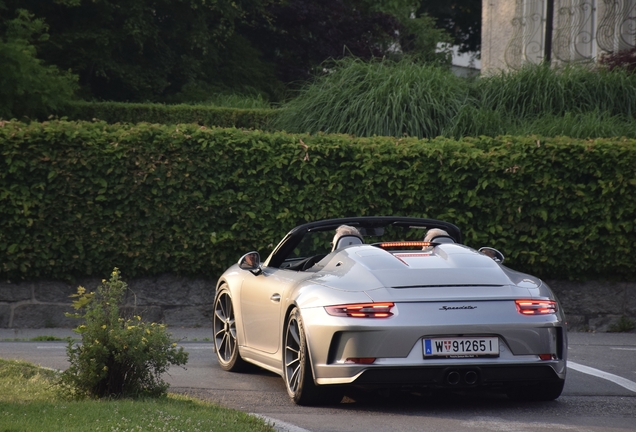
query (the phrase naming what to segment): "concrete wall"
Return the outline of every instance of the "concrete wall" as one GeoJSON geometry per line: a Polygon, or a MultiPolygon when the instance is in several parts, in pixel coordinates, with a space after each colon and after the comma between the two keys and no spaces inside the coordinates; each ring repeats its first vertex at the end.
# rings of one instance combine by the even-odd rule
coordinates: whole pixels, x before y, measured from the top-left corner
{"type": "Polygon", "coordinates": [[[554,11],[552,19],[548,24],[548,0],[482,0],[482,14],[481,69],[482,75],[493,74],[503,70],[517,69],[526,63],[541,63],[545,57],[546,37],[546,24],[552,29],[551,46],[551,61],[552,65],[567,63],[593,63],[598,56],[605,52],[618,52],[636,46],[636,38],[633,15],[636,8],[636,0],[619,0],[615,1],[595,0],[553,0],[554,11]]]}
{"type": "Polygon", "coordinates": [[[501,70],[507,70],[509,69],[505,62],[505,51],[514,34],[514,29],[512,22],[515,15],[516,6],[516,2],[511,0],[482,0],[482,29],[481,52],[481,69],[482,75],[496,73],[501,70]]]}
{"type": "MultiPolygon", "coordinates": [[[[171,327],[211,327],[211,322],[216,281],[201,279],[192,279],[170,275],[164,275],[159,277],[134,279],[128,282],[130,290],[125,306],[143,316],[144,320],[164,323],[171,327]]],[[[0,283],[0,328],[72,328],[79,324],[78,320],[64,316],[64,312],[73,312],[70,295],[75,294],[79,284],[93,292],[99,284],[99,279],[87,279],[74,284],[59,282],[0,283]]],[[[617,283],[593,281],[583,283],[559,281],[548,281],[564,307],[571,331],[606,331],[623,316],[636,322],[636,283],[617,283]]]]}

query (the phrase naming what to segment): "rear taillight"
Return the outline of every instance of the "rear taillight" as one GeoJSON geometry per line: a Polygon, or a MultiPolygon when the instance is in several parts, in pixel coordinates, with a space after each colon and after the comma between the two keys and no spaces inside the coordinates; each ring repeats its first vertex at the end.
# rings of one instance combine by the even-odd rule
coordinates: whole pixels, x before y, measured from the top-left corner
{"type": "Polygon", "coordinates": [[[515,300],[516,306],[519,313],[526,315],[538,315],[553,314],[557,312],[557,305],[555,301],[549,300],[515,300]]]}
{"type": "Polygon", "coordinates": [[[393,316],[393,308],[396,306],[391,301],[386,303],[350,304],[344,305],[328,306],[324,308],[329,315],[335,316],[361,318],[387,318],[393,316]]]}

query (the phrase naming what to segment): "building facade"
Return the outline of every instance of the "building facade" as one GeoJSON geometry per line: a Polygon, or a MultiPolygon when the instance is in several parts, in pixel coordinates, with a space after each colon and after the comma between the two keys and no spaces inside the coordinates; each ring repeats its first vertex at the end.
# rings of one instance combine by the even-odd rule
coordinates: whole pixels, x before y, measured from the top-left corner
{"type": "Polygon", "coordinates": [[[503,70],[515,70],[527,63],[535,63],[548,62],[552,64],[594,62],[601,54],[618,52],[636,47],[636,0],[482,0],[482,32],[481,59],[482,73],[488,74],[503,70]]]}

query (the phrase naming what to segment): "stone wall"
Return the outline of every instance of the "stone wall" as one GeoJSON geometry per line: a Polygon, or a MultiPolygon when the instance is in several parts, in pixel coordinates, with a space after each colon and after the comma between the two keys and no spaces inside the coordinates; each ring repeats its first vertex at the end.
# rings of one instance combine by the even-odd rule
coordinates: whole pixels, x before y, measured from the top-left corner
{"type": "MultiPolygon", "coordinates": [[[[154,278],[140,278],[127,281],[129,290],[126,300],[126,309],[133,310],[147,321],[161,322],[170,326],[187,327],[210,327],[215,290],[216,280],[192,279],[170,275],[164,275],[154,278]]],[[[70,328],[79,325],[78,319],[65,317],[64,312],[73,312],[70,296],[76,292],[79,285],[83,286],[89,291],[94,291],[100,283],[98,278],[78,281],[74,284],[59,282],[33,282],[16,284],[0,282],[0,328],[50,328],[55,327],[70,328]]]]}
{"type": "Polygon", "coordinates": [[[547,281],[559,299],[566,313],[569,329],[573,331],[592,331],[605,332],[609,330],[620,321],[622,316],[629,319],[632,323],[636,323],[636,282],[607,282],[595,281],[581,282],[559,281],[547,281]]]}
{"type": "MultiPolygon", "coordinates": [[[[161,322],[173,327],[211,327],[216,280],[192,279],[170,275],[163,275],[155,278],[143,278],[127,281],[130,289],[125,308],[133,309],[147,321],[161,322]]],[[[70,295],[74,294],[80,284],[90,291],[94,291],[99,283],[99,279],[87,279],[74,284],[58,282],[0,283],[0,328],[70,328],[79,325],[78,320],[64,316],[64,312],[72,312],[70,295]]],[[[607,331],[624,316],[636,323],[636,283],[584,282],[548,281],[566,310],[570,331],[607,331]]]]}

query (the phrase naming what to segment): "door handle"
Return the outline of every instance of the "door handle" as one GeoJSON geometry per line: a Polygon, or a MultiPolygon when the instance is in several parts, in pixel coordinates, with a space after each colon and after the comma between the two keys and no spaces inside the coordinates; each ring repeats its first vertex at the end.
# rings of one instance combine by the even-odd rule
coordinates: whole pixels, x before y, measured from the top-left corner
{"type": "Polygon", "coordinates": [[[281,298],[280,294],[273,294],[270,298],[271,301],[275,303],[276,303],[280,302],[281,298]]]}

